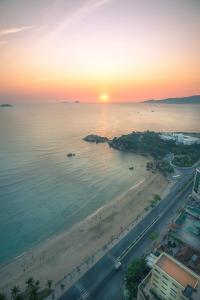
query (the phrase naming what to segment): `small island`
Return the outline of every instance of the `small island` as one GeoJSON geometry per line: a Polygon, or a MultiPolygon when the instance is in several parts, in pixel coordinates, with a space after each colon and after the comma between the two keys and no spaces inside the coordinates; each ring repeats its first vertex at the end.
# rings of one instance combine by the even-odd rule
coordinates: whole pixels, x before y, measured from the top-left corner
{"type": "Polygon", "coordinates": [[[13,105],[5,103],[6,104],[0,104],[0,107],[4,108],[5,107],[12,107],[13,105]]]}
{"type": "Polygon", "coordinates": [[[90,135],[89,135],[83,138],[83,140],[88,142],[97,143],[97,144],[100,143],[105,143],[109,141],[110,140],[106,137],[102,137],[97,135],[92,134],[90,135]]]}

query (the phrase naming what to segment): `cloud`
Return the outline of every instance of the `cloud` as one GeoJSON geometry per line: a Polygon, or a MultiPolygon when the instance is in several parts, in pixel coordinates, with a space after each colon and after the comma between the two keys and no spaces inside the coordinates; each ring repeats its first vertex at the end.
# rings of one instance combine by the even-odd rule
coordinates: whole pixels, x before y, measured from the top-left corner
{"type": "Polygon", "coordinates": [[[31,26],[23,26],[21,27],[12,27],[8,28],[0,29],[0,36],[9,35],[9,34],[13,34],[21,32],[25,30],[31,29],[33,27],[31,26]]]}
{"type": "Polygon", "coordinates": [[[114,1],[115,0],[90,0],[86,2],[86,3],[69,15],[66,16],[64,20],[63,20],[59,23],[57,25],[50,33],[50,36],[59,34],[60,33],[64,30],[78,23],[84,19],[89,15],[98,9],[114,1]]]}

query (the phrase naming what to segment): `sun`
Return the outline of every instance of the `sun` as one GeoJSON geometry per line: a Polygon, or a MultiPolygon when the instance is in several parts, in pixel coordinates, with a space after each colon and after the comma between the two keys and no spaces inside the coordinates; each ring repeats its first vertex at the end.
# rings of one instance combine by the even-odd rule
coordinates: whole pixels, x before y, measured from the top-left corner
{"type": "Polygon", "coordinates": [[[109,102],[109,95],[105,92],[104,92],[100,94],[99,101],[101,102],[105,102],[103,103],[108,102],[109,102]]]}

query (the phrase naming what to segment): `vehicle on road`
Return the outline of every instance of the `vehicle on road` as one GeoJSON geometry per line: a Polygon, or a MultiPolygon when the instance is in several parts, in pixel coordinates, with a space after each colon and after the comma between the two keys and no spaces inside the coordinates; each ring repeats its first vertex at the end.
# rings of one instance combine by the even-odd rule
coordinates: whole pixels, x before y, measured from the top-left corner
{"type": "Polygon", "coordinates": [[[117,270],[121,268],[122,264],[120,261],[116,261],[114,266],[115,268],[115,270],[117,270]]]}

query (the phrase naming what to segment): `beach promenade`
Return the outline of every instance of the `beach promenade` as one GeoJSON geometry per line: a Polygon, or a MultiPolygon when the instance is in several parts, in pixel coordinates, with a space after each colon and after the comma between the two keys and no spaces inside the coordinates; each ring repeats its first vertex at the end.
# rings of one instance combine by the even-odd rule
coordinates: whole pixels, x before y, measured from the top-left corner
{"type": "MultiPolygon", "coordinates": [[[[190,191],[191,187],[191,183],[190,181],[193,175],[193,169],[183,170],[183,171],[178,181],[172,186],[169,194],[154,208],[149,212],[147,212],[135,221],[131,228],[128,229],[124,236],[118,241],[113,241],[112,247],[97,263],[68,290],[64,294],[61,288],[62,282],[59,282],[55,289],[55,298],[75,300],[82,299],[113,299],[103,295],[108,298],[102,298],[102,293],[106,293],[104,286],[111,289],[110,293],[117,289],[119,295],[120,293],[119,287],[123,284],[117,284],[117,288],[113,286],[112,281],[118,280],[119,278],[123,279],[124,266],[126,268],[127,264],[134,255],[138,246],[146,240],[145,238],[154,228],[160,224],[161,219],[165,218],[167,221],[173,214],[174,210],[181,205],[183,201],[190,191]],[[122,261],[122,270],[116,271],[114,267],[116,261],[122,261]],[[111,281],[111,285],[108,286],[108,281],[111,281]],[[98,297],[100,293],[101,297],[98,297]]],[[[140,255],[147,253],[151,249],[143,247],[140,255]]],[[[63,284],[67,283],[67,278],[64,278],[63,280],[63,284]]],[[[114,298],[118,300],[122,298],[114,298]]]]}

